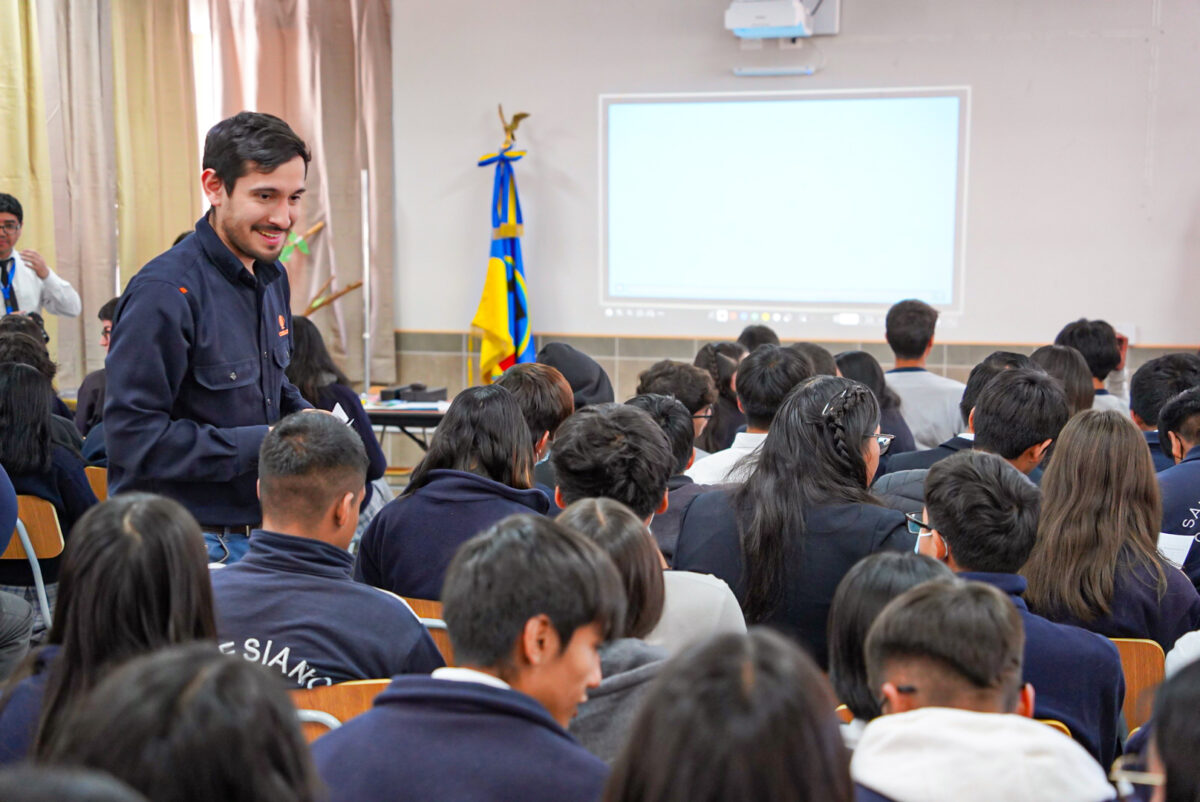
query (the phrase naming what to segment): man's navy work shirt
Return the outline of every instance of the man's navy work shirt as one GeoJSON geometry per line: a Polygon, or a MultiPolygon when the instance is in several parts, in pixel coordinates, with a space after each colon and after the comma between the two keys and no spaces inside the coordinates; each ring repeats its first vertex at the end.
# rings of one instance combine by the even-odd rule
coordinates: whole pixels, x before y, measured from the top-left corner
{"type": "Polygon", "coordinates": [[[289,284],[281,263],[256,261],[252,274],[217,236],[206,216],[197,223],[195,233],[147,264],[130,282],[117,308],[106,366],[108,389],[104,412],[111,492],[138,490],[159,493],[182,502],[202,524],[232,526],[258,523],[261,515],[255,488],[258,450],[270,424],[289,413],[310,407],[285,376],[292,346],[289,284]]]}

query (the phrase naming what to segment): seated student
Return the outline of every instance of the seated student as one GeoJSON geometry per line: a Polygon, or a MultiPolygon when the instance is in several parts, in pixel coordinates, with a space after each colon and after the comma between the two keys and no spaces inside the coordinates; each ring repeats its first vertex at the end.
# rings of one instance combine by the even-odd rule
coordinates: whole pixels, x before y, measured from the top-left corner
{"type": "Polygon", "coordinates": [[[1030,357],[1031,362],[1059,381],[1068,401],[1070,415],[1093,407],[1095,394],[1091,372],[1081,353],[1072,347],[1060,345],[1048,345],[1037,348],[1030,357]]]}
{"type": "Polygon", "coordinates": [[[911,588],[928,581],[953,578],[953,574],[945,565],[925,555],[903,552],[880,552],[868,556],[856,563],[839,583],[831,605],[829,623],[829,678],[838,700],[846,705],[853,717],[852,721],[841,726],[846,747],[854,749],[866,724],[881,714],[880,703],[871,688],[867,678],[864,648],[867,632],[884,607],[892,600],[911,588]]]}
{"type": "Polygon", "coordinates": [[[780,340],[776,332],[768,326],[759,324],[752,324],[745,327],[737,338],[737,342],[744,349],[747,354],[751,353],[762,344],[780,345],[780,340]]]}
{"type": "Polygon", "coordinates": [[[709,454],[729,448],[740,428],[746,425],[745,414],[739,409],[733,383],[741,360],[747,353],[739,343],[707,343],[698,350],[693,364],[707,372],[711,378],[717,391],[717,398],[712,409],[711,417],[696,442],[696,447],[709,454]]]}
{"type": "Polygon", "coordinates": [[[676,568],[713,574],[727,582],[741,602],[747,622],[774,625],[799,641],[824,669],[827,664],[827,619],[833,595],[840,580],[860,558],[880,550],[911,550],[915,544],[902,513],[882,506],[868,489],[880,456],[890,438],[879,434],[879,412],[876,398],[865,386],[847,379],[822,376],[803,381],[788,397],[771,423],[771,430],[744,485],[698,496],[690,505],[682,523],[675,559],[676,568]]]}
{"type": "Polygon", "coordinates": [[[172,644],[215,639],[210,581],[203,538],[197,523],[179,503],[140,492],[119,495],[89,510],[78,523],[64,551],[59,600],[47,645],[31,653],[0,698],[0,763],[7,763],[44,754],[48,742],[62,724],[62,720],[111,669],[132,657],[172,644]]]}
{"type": "Polygon", "coordinates": [[[869,681],[885,713],[866,726],[850,764],[859,802],[929,802],[933,800],[1095,802],[1116,798],[1102,768],[1077,743],[1032,718],[1035,690],[1022,682],[1024,635],[1019,611],[1001,591],[984,583],[954,580],[925,583],[909,590],[886,606],[870,629],[865,646],[869,681]]]}
{"type": "MultiPolygon", "coordinates": [[[[717,399],[716,387],[711,376],[707,372],[696,366],[670,360],[662,360],[641,373],[636,390],[638,396],[653,394],[671,396],[684,405],[690,415],[694,434],[693,439],[699,439],[713,415],[713,406],[717,399]]],[[[707,456],[707,452],[696,453],[696,459],[707,456]]]]}
{"type": "Polygon", "coordinates": [[[77,455],[81,453],[83,440],[73,423],[70,412],[53,390],[53,381],[57,372],[57,366],[50,358],[44,344],[25,335],[17,333],[0,334],[0,364],[7,363],[21,364],[33,367],[45,377],[50,386],[51,420],[51,435],[54,442],[72,451],[77,455]]]}
{"type": "Polygon", "coordinates": [[[717,484],[743,481],[748,473],[744,459],[759,450],[767,436],[767,430],[776,411],[794,387],[813,375],[811,363],[793,349],[779,346],[763,345],[741,361],[737,375],[737,407],[746,414],[747,431],[737,434],[729,448],[712,454],[694,463],[685,473],[699,484],[717,484]]]}
{"type": "MultiPolygon", "coordinates": [[[[50,338],[45,329],[43,317],[38,312],[17,312],[4,315],[0,320],[0,337],[9,334],[19,334],[27,337],[34,342],[40,353],[39,362],[27,361],[23,358],[14,358],[6,353],[0,361],[20,361],[26,364],[30,364],[46,373],[48,379],[53,380],[57,367],[50,358],[48,348],[50,338]],[[49,363],[48,371],[41,362],[42,358],[49,363]]],[[[73,414],[59,396],[55,392],[52,401],[53,414],[68,420],[73,420],[73,414]]],[[[12,347],[8,339],[0,339],[5,345],[0,347],[0,351],[6,351],[12,347]]],[[[26,350],[21,346],[20,351],[26,350]]]]}
{"type": "MultiPolygon", "coordinates": [[[[1039,369],[1013,369],[1003,371],[989,382],[980,394],[969,418],[968,426],[974,437],[974,450],[997,454],[1034,481],[1040,480],[1042,459],[1070,416],[1067,400],[1058,382],[1039,369]]],[[[911,470],[887,474],[872,487],[889,505],[908,513],[918,513],[923,505],[926,470],[911,470]]]]}
{"type": "MultiPolygon", "coordinates": [[[[1200,356],[1188,353],[1166,355],[1146,362],[1133,375],[1130,385],[1130,403],[1132,420],[1142,432],[1150,448],[1156,470],[1160,472],[1177,464],[1169,453],[1169,445],[1160,440],[1158,429],[1160,411],[1170,399],[1187,390],[1200,386],[1200,356]]],[[[1173,530],[1163,528],[1167,533],[1173,530]]]]}
{"type": "Polygon", "coordinates": [[[316,325],[303,316],[294,316],[292,320],[292,334],[293,342],[291,360],[285,372],[288,379],[300,392],[302,397],[315,408],[330,411],[339,405],[349,419],[349,425],[361,439],[368,461],[366,477],[366,489],[361,508],[366,511],[374,493],[372,484],[383,477],[387,467],[387,461],[359,397],[350,386],[350,381],[334,362],[316,325]]]}
{"type": "Polygon", "coordinates": [[[550,500],[532,485],[533,451],[521,410],[511,393],[499,386],[468,388],[456,396],[431,439],[428,452],[414,470],[403,493],[384,507],[363,534],[355,568],[356,579],[405,597],[439,599],[445,571],[458,546],[505,516],[521,512],[547,513],[550,500]]]}
{"type": "Polygon", "coordinates": [[[811,342],[802,341],[789,344],[787,347],[804,357],[812,366],[811,375],[822,375],[835,376],[840,375],[836,361],[831,353],[821,346],[811,342]]]}
{"type": "Polygon", "coordinates": [[[612,559],[587,538],[543,516],[515,514],[461,546],[446,574],[442,611],[459,667],[437,669],[431,677],[400,675],[376,699],[372,708],[312,744],[318,771],[330,790],[329,802],[392,800],[402,788],[404,800],[519,799],[527,802],[598,799],[609,769],[580,745],[565,730],[588,689],[599,687],[601,677],[599,647],[623,627],[626,596],[612,559]]]}
{"type": "Polygon", "coordinates": [[[641,394],[625,403],[647,413],[659,426],[668,439],[674,463],[673,472],[667,483],[668,506],[666,510],[654,516],[652,531],[659,548],[668,563],[672,560],[684,511],[693,498],[712,489],[711,486],[697,484],[683,472],[693,463],[694,457],[691,417],[684,405],[671,396],[655,394],[641,394]]]}
{"type": "Polygon", "coordinates": [[[926,364],[933,347],[938,311],[921,300],[910,299],[898,302],[889,309],[886,318],[886,339],[895,356],[895,367],[887,373],[887,384],[901,397],[903,414],[913,434],[917,449],[931,449],[962,431],[963,423],[958,405],[965,386],[961,383],[928,371],[926,364]]]}
{"type": "Polygon", "coordinates": [[[1117,336],[1112,326],[1103,320],[1089,320],[1081,318],[1064,326],[1056,336],[1054,344],[1073,347],[1082,354],[1091,372],[1095,395],[1092,408],[1099,410],[1115,410],[1128,415],[1130,410],[1121,399],[1111,394],[1105,387],[1105,381],[1111,373],[1122,367],[1124,359],[1117,336]]]}
{"type": "MultiPolygon", "coordinates": [[[[1162,500],[1161,532],[1179,535],[1200,535],[1200,387],[1182,391],[1165,403],[1158,414],[1160,442],[1176,464],[1156,474],[1162,500]]],[[[1193,543],[1182,568],[1196,586],[1200,589],[1200,549],[1193,543]]]]}
{"type": "Polygon", "coordinates": [[[833,699],[827,683],[811,660],[785,638],[763,627],[746,634],[726,634],[698,643],[667,663],[634,724],[633,734],[614,766],[604,797],[607,802],[757,802],[761,800],[796,800],[800,802],[850,802],[852,795],[846,753],[839,739],[833,699]]]}
{"type": "Polygon", "coordinates": [[[1024,680],[1033,684],[1037,693],[1034,716],[1064,722],[1075,739],[1104,766],[1110,766],[1120,750],[1119,721],[1125,694],[1125,682],[1119,654],[1112,641],[1081,628],[1053,623],[1029,611],[1022,596],[1028,583],[1019,573],[1035,543],[1041,499],[1039,490],[1001,458],[976,451],[963,453],[938,463],[928,473],[925,498],[928,538],[920,538],[921,551],[944,562],[962,578],[991,584],[1007,594],[1020,612],[1025,631],[1024,680]]]}
{"type": "Polygon", "coordinates": [[[624,505],[611,499],[595,498],[576,501],[557,517],[556,522],[588,537],[611,557],[621,577],[626,596],[626,614],[623,628],[600,647],[601,683],[587,692],[587,701],[580,705],[568,729],[588,751],[610,763],[628,738],[633,718],[649,685],[657,675],[667,655],[665,649],[648,644],[644,639],[656,627],[662,614],[665,594],[660,556],[641,521],[624,505]]]}
{"type": "MultiPolygon", "coordinates": [[[[1028,357],[1010,352],[995,351],[975,366],[970,373],[959,403],[961,418],[966,423],[979,395],[991,379],[1006,369],[1029,367],[1031,363],[1028,357]]],[[[886,474],[929,467],[937,461],[960,451],[974,447],[974,433],[967,429],[933,448],[889,456],[885,466],[881,464],[881,473],[877,479],[886,474]]]]}
{"type": "MultiPolygon", "coordinates": [[[[576,412],[560,429],[553,457],[559,484],[556,490],[557,503],[563,507],[585,498],[609,498],[623,503],[647,526],[652,525],[655,514],[669,510],[668,480],[675,463],[664,434],[646,412],[628,405],[608,404],[576,412]]],[[[645,640],[673,652],[692,640],[720,631],[744,631],[745,625],[736,598],[724,581],[710,575],[669,569],[663,575],[666,598],[662,618],[645,640]]],[[[660,555],[662,569],[668,567],[660,555]]]]}
{"type": "Polygon", "coordinates": [[[1200,787],[1200,764],[1195,760],[1200,747],[1200,728],[1195,712],[1200,704],[1200,663],[1192,663],[1167,678],[1157,691],[1153,711],[1153,730],[1149,737],[1150,745],[1147,755],[1128,755],[1119,767],[1114,767],[1113,778],[1119,782],[1124,780],[1134,787],[1128,798],[1151,799],[1155,802],[1193,802],[1200,787]]]}
{"type": "MultiPolygon", "coordinates": [[[[0,681],[7,679],[28,652],[34,621],[33,607],[27,600],[12,593],[0,592],[0,681]]],[[[18,515],[18,503],[14,488],[4,468],[0,465],[0,551],[6,549],[13,535],[18,515]]]]}
{"type": "Polygon", "coordinates": [[[573,393],[566,379],[558,369],[541,363],[519,363],[508,368],[495,383],[511,392],[522,410],[532,441],[536,463],[534,471],[537,486],[553,503],[554,476],[549,457],[552,442],[559,427],[574,411],[573,393]]]}
{"type": "Polygon", "coordinates": [[[537,355],[537,362],[555,368],[564,376],[572,390],[574,409],[578,410],[590,405],[609,403],[614,402],[615,398],[610,379],[602,367],[591,357],[565,343],[553,342],[545,344],[537,355]]]}
{"type": "Polygon", "coordinates": [[[271,674],[258,665],[221,656],[208,644],[193,644],[166,649],[133,659],[107,676],[75,709],[68,711],[45,753],[48,765],[89,768],[104,771],[153,800],[177,802],[319,802],[324,796],[290,699],[271,674]]]}
{"type": "MultiPolygon", "coordinates": [[[[50,386],[45,377],[32,367],[12,363],[0,364],[0,464],[6,471],[17,494],[35,496],[50,502],[54,506],[63,535],[69,541],[73,525],[97,500],[86,477],[82,460],[68,449],[52,442],[50,432],[50,386]]],[[[0,561],[0,590],[19,595],[34,605],[34,638],[45,629],[30,565],[24,560],[0,561]]],[[[61,557],[39,560],[49,604],[54,608],[61,557]]]]}
{"type": "Polygon", "coordinates": [[[1109,637],[1153,639],[1168,652],[1180,636],[1200,627],[1200,595],[1185,574],[1165,560],[1156,548],[1161,520],[1161,501],[1156,475],[1141,434],[1123,412],[1090,410],[1077,414],[1063,429],[1042,484],[1043,499],[1036,543],[1021,573],[1029,583],[1024,597],[1032,611],[1053,621],[1073,624],[1109,637]]]}
{"type": "Polygon", "coordinates": [[[870,354],[864,351],[844,351],[836,355],[836,365],[840,375],[862,383],[875,393],[881,412],[880,428],[882,433],[892,434],[894,438],[886,456],[887,461],[894,459],[898,454],[913,452],[916,448],[912,433],[902,416],[900,398],[886,383],[882,369],[877,360],[870,354]]]}
{"type": "MultiPolygon", "coordinates": [[[[74,415],[74,422],[80,434],[86,438],[90,430],[102,420],[105,394],[106,378],[105,370],[103,367],[86,375],[81,384],[77,393],[77,403],[74,415]]],[[[99,309],[97,316],[101,324],[100,345],[106,355],[109,347],[113,319],[119,298],[112,298],[99,309]]]]}
{"type": "Polygon", "coordinates": [[[352,580],[353,559],[347,550],[355,531],[368,461],[357,433],[330,415],[295,413],[279,421],[262,441],[258,464],[263,529],[252,532],[245,558],[213,574],[212,580],[220,651],[260,662],[292,685],[309,688],[351,680],[384,678],[403,673],[427,673],[445,664],[435,644],[407,604],[390,594],[352,580]]]}

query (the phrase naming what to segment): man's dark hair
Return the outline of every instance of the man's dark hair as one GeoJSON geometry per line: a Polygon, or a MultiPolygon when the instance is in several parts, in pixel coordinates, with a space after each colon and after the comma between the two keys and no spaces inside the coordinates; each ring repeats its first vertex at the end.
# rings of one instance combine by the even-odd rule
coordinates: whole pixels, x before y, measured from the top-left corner
{"type": "Polygon", "coordinates": [[[1171,676],[1160,686],[1155,699],[1152,718],[1154,725],[1152,736],[1155,751],[1162,763],[1165,775],[1165,802],[1194,802],[1200,783],[1200,763],[1195,758],[1200,749],[1200,721],[1194,713],[1200,706],[1200,663],[1192,662],[1171,676]]]}
{"type": "Polygon", "coordinates": [[[4,193],[0,193],[0,214],[5,213],[11,214],[15,216],[19,225],[23,225],[23,208],[17,198],[10,194],[4,193]]]}
{"type": "Polygon", "coordinates": [[[214,125],[206,135],[202,165],[203,169],[213,169],[228,191],[232,192],[237,180],[254,170],[269,172],[297,157],[303,158],[306,170],[312,157],[304,141],[281,118],[265,113],[243,111],[214,125]]]}
{"type": "Polygon", "coordinates": [[[33,337],[13,329],[6,330],[0,325],[0,363],[14,363],[28,365],[35,368],[52,383],[56,375],[57,366],[51,359],[44,343],[33,337]]]}
{"type": "Polygon", "coordinates": [[[1093,376],[1102,381],[1121,363],[1121,354],[1114,328],[1104,320],[1089,320],[1082,318],[1066,325],[1056,336],[1054,344],[1073,347],[1082,353],[1093,376]]]}
{"type": "Polygon", "coordinates": [[[802,382],[814,375],[811,363],[790,347],[772,346],[761,346],[745,358],[739,365],[736,380],[737,395],[750,426],[757,429],[767,430],[776,412],[791,391],[802,382]]]}
{"type": "Polygon", "coordinates": [[[1200,386],[1200,356],[1189,353],[1173,353],[1151,360],[1142,365],[1132,376],[1130,390],[1130,407],[1147,426],[1157,426],[1160,412],[1168,400],[1188,389],[1200,386]]]}
{"type": "Polygon", "coordinates": [[[559,429],[551,455],[559,489],[566,504],[585,498],[611,498],[623,503],[644,520],[656,511],[661,503],[675,464],[666,435],[646,412],[630,406],[612,403],[586,407],[568,418],[559,429]]]}
{"type": "Polygon", "coordinates": [[[50,339],[44,327],[44,320],[37,312],[23,313],[18,313],[5,314],[0,320],[0,333],[12,332],[26,334],[44,346],[50,339]]]}
{"type": "Polygon", "coordinates": [[[277,423],[265,437],[259,451],[259,490],[262,509],[269,517],[295,521],[320,519],[346,492],[357,493],[364,488],[368,462],[362,440],[353,429],[330,415],[299,412],[291,414],[277,423]]]}
{"type": "Polygon", "coordinates": [[[574,411],[574,399],[570,385],[559,370],[549,365],[538,363],[519,363],[507,369],[494,384],[507,389],[513,395],[521,409],[535,447],[544,433],[549,432],[552,441],[559,427],[574,411]]]}
{"type": "Polygon", "coordinates": [[[640,374],[636,391],[636,395],[655,394],[672,396],[683,404],[690,414],[695,414],[716,402],[717,392],[712,377],[704,370],[696,366],[671,360],[661,360],[640,374]]]}
{"type": "Polygon", "coordinates": [[[1160,447],[1167,455],[1171,457],[1169,432],[1173,432],[1184,442],[1193,446],[1200,444],[1200,388],[1192,388],[1173,397],[1161,408],[1158,420],[1160,447]]]}
{"type": "Polygon", "coordinates": [[[918,359],[923,357],[933,337],[939,314],[937,310],[925,302],[914,299],[907,299],[894,304],[887,313],[885,338],[897,359],[918,359]]]}
{"type": "Polygon", "coordinates": [[[797,342],[789,345],[788,347],[804,356],[812,366],[812,375],[821,375],[834,376],[838,375],[838,367],[834,356],[826,348],[811,342],[797,342]]]}
{"type": "Polygon", "coordinates": [[[1064,391],[1057,381],[1042,371],[1030,369],[1003,370],[989,382],[980,394],[974,408],[975,448],[997,454],[1006,459],[1015,459],[1031,447],[1047,440],[1055,440],[1071,415],[1064,391]]]}
{"type": "Polygon", "coordinates": [[[747,353],[751,353],[762,344],[780,345],[780,340],[776,332],[768,326],[759,324],[753,324],[745,327],[737,339],[738,343],[744,347],[747,353]]]}
{"type": "Polygon", "coordinates": [[[885,607],[869,630],[865,645],[867,669],[872,690],[878,694],[885,680],[888,663],[916,661],[928,666],[929,681],[920,687],[931,704],[950,707],[963,690],[1001,691],[1005,710],[1015,710],[1021,688],[1024,642],[1023,622],[1017,608],[1004,593],[987,584],[954,579],[921,584],[899,596],[885,607]]]}
{"type": "Polygon", "coordinates": [[[622,630],[626,609],[625,590],[612,559],[590,539],[548,518],[530,513],[508,516],[461,546],[448,568],[441,595],[443,614],[457,662],[461,665],[491,668],[508,667],[517,641],[529,619],[544,614],[551,620],[564,650],[578,628],[598,622],[606,640],[622,630]]]}
{"type": "Polygon", "coordinates": [[[956,564],[964,571],[970,571],[1017,574],[1029,557],[1036,539],[1041,497],[1039,489],[1025,476],[997,455],[967,449],[935,463],[926,476],[924,496],[928,522],[944,539],[956,564]]]}
{"type": "Polygon", "coordinates": [[[1016,368],[1026,368],[1033,365],[1028,357],[1011,352],[998,351],[992,353],[974,367],[968,377],[959,406],[964,424],[969,420],[970,413],[984,387],[997,375],[1004,370],[1016,368]]]}
{"type": "Polygon", "coordinates": [[[97,319],[104,321],[113,321],[117,305],[119,301],[119,297],[114,297],[101,306],[97,314],[97,319]]]}
{"type": "Polygon", "coordinates": [[[661,429],[668,439],[674,461],[673,475],[683,474],[693,454],[694,432],[691,415],[683,404],[671,396],[649,393],[639,395],[629,400],[626,404],[646,412],[661,429]]]}

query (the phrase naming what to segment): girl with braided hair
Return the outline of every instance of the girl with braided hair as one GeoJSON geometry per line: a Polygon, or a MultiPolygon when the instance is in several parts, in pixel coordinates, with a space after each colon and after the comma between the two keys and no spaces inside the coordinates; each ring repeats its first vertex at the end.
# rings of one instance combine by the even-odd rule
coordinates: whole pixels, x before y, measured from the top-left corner
{"type": "Polygon", "coordinates": [[[725,580],[737,594],[748,623],[770,624],[788,633],[805,645],[823,669],[827,667],[826,625],[832,598],[841,579],[858,560],[879,550],[913,550],[915,540],[902,513],[883,507],[869,491],[880,457],[890,442],[890,435],[879,435],[879,406],[873,393],[861,383],[840,377],[816,376],[798,385],[779,409],[744,485],[696,497],[683,517],[675,561],[676,569],[710,573],[725,580]]]}
{"type": "Polygon", "coordinates": [[[738,408],[734,380],[740,360],[747,354],[738,343],[707,343],[698,352],[693,364],[709,373],[718,392],[717,402],[712,405],[711,419],[695,441],[695,447],[711,454],[729,448],[738,430],[746,424],[745,415],[738,408]]]}

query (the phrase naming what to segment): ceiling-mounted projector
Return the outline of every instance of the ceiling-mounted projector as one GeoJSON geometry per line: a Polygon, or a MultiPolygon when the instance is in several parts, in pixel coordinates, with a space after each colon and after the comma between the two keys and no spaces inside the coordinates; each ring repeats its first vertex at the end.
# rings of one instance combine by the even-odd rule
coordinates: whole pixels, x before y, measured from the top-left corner
{"type": "Polygon", "coordinates": [[[734,0],[725,13],[725,27],[741,38],[789,38],[808,37],[813,34],[812,16],[799,0],[734,0]]]}

